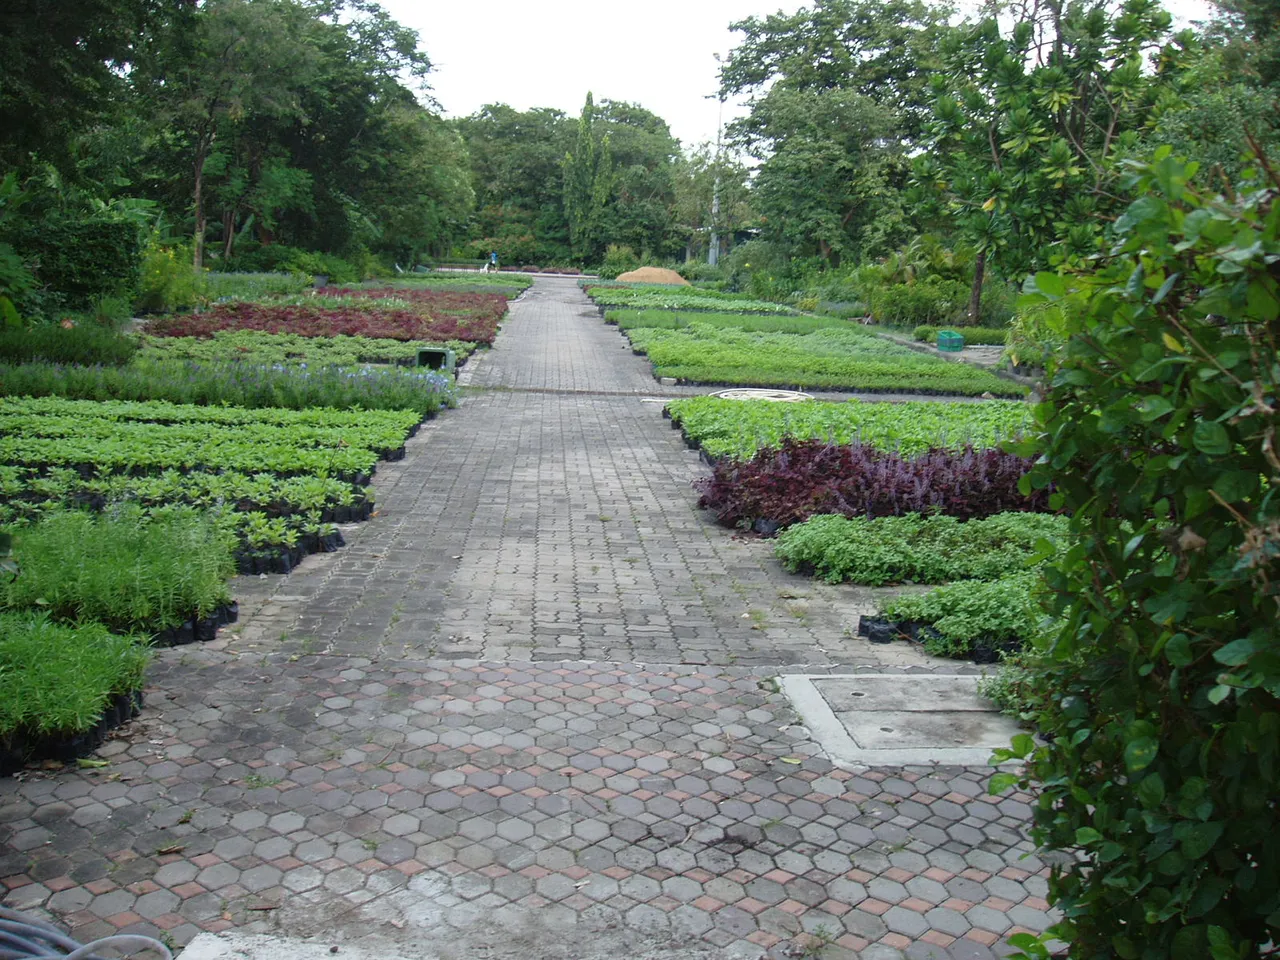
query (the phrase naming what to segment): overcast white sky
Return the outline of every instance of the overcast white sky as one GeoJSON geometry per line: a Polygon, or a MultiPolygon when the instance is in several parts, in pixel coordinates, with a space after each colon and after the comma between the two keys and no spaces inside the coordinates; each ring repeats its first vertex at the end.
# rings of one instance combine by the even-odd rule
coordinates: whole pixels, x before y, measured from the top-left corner
{"type": "MultiPolygon", "coordinates": [[[[422,45],[435,66],[431,76],[432,91],[448,116],[466,116],[487,103],[503,102],[522,110],[534,107],[554,107],[576,116],[589,89],[596,97],[635,102],[661,116],[686,147],[715,139],[718,112],[715,52],[725,55],[742,36],[727,29],[730,22],[807,5],[799,0],[649,0],[637,3],[619,3],[614,0],[490,0],[470,3],[382,0],[382,4],[396,20],[419,31],[422,45]]],[[[1165,0],[1179,20],[1204,18],[1209,8],[1206,0],[1165,0]]],[[[732,101],[725,106],[726,123],[737,111],[732,101]]]]}
{"type": "MultiPolygon", "coordinates": [[[[660,0],[623,4],[610,0],[491,0],[472,3],[425,3],[420,0],[380,0],[397,21],[419,30],[423,47],[435,66],[430,79],[434,94],[448,116],[466,116],[486,103],[505,102],[516,108],[554,107],[576,116],[589,89],[599,98],[636,102],[662,117],[685,146],[715,139],[718,109],[715,53],[726,54],[739,35],[728,30],[729,22],[782,9],[793,11],[803,4],[796,0],[660,0]]],[[[726,123],[733,107],[726,105],[726,123]]]]}

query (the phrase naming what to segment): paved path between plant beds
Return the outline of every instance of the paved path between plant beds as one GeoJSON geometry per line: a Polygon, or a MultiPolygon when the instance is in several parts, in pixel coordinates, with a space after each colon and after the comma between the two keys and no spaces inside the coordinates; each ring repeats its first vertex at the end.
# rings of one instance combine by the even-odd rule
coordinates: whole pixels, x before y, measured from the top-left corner
{"type": "Polygon", "coordinates": [[[1029,797],[986,798],[984,768],[835,769],[769,678],[784,673],[957,671],[905,646],[870,647],[848,631],[871,594],[784,575],[763,543],[737,540],[697,514],[688,482],[704,470],[645,397],[659,395],[642,359],[631,356],[571,282],[539,279],[470,376],[477,391],[419,433],[404,461],[378,468],[380,516],[351,530],[347,549],[307,560],[292,576],[237,581],[246,617],[238,634],[158,654],[147,712],[101,752],[109,767],[34,773],[0,782],[0,877],[6,906],[46,911],[86,939],[121,929],[159,931],[184,944],[200,931],[280,932],[338,943],[371,937],[404,957],[791,957],[810,947],[829,958],[984,958],[1010,929],[1046,927],[1044,867],[1022,834],[1029,797]]]}

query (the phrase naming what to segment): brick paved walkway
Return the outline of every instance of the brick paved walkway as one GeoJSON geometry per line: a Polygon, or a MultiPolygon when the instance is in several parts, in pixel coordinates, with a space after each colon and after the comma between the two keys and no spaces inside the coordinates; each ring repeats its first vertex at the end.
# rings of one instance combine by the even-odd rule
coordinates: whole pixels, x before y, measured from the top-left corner
{"type": "Polygon", "coordinates": [[[466,402],[420,431],[405,461],[378,469],[380,516],[352,531],[347,549],[308,561],[294,575],[242,581],[243,629],[205,646],[160,652],[144,717],[103,750],[107,768],[48,772],[0,782],[0,882],[5,905],[46,911],[86,938],[124,928],[163,932],[181,945],[201,930],[244,929],[341,940],[375,936],[409,956],[518,958],[677,957],[986,958],[1010,930],[1046,927],[1044,868],[1021,833],[1029,798],[986,798],[984,769],[837,770],[831,766],[768,679],[782,671],[934,670],[918,651],[862,644],[847,631],[869,596],[784,575],[763,544],[737,540],[697,516],[687,482],[702,469],[645,396],[666,395],[570,282],[540,280],[516,307],[495,348],[470,371],[466,402]]]}

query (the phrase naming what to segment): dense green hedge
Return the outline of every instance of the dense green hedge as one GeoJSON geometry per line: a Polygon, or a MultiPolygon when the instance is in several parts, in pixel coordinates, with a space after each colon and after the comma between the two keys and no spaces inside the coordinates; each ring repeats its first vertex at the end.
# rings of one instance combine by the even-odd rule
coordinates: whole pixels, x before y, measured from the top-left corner
{"type": "Polygon", "coordinates": [[[962,522],[951,516],[910,514],[899,517],[847,517],[839,515],[819,515],[781,531],[774,552],[789,571],[810,573],[830,583],[849,582],[875,586],[897,582],[938,584],[961,579],[992,580],[1028,569],[1036,558],[1040,541],[1064,535],[1067,521],[1055,515],[1015,512],[962,522]]]}
{"type": "Polygon", "coordinates": [[[119,365],[131,359],[138,348],[137,341],[100,326],[92,324],[81,324],[68,329],[56,324],[40,324],[35,326],[5,329],[0,327],[0,363],[25,363],[33,361],[85,365],[119,365]]]}
{"type": "Polygon", "coordinates": [[[38,283],[56,295],[62,306],[71,309],[85,309],[104,296],[131,294],[138,282],[141,257],[141,240],[137,225],[131,221],[109,216],[70,219],[45,218],[14,229],[2,239],[12,244],[23,258],[34,265],[34,274],[38,283]]]}
{"type": "MultiPolygon", "coordinates": [[[[951,329],[963,336],[966,344],[985,345],[1004,345],[1008,336],[1008,328],[966,327],[958,326],[944,329],[951,329]]],[[[913,338],[936,346],[937,336],[943,327],[931,325],[919,325],[913,331],[913,338]]]]}

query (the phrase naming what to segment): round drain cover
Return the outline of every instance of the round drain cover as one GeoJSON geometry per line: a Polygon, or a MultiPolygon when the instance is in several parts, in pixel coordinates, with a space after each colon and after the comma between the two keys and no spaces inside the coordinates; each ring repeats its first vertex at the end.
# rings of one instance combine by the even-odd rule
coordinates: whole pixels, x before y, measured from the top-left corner
{"type": "Polygon", "coordinates": [[[752,388],[736,388],[715,393],[716,398],[739,400],[761,400],[777,402],[797,402],[808,401],[814,399],[809,395],[798,391],[752,388]]]}

